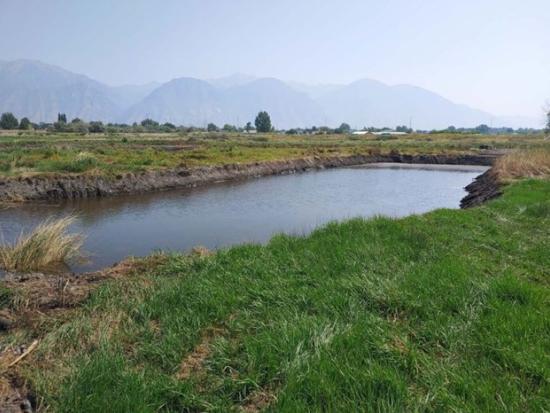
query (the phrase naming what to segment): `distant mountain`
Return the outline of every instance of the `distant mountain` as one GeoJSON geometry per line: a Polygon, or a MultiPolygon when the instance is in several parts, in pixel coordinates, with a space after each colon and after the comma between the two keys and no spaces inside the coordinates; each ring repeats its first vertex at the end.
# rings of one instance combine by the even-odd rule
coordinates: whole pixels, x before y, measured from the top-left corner
{"type": "Polygon", "coordinates": [[[222,99],[223,92],[206,81],[190,78],[180,78],[169,81],[153,91],[140,102],[128,109],[119,120],[131,123],[140,121],[146,118],[151,118],[163,123],[168,122],[177,124],[201,126],[209,122],[221,123],[225,105],[222,99]]]}
{"type": "Polygon", "coordinates": [[[88,120],[116,121],[126,123],[138,122],[147,117],[163,122],[187,125],[203,126],[210,122],[220,125],[227,123],[243,126],[247,121],[253,121],[258,111],[265,110],[270,113],[273,124],[278,128],[304,127],[316,125],[336,126],[345,121],[357,129],[366,126],[380,127],[412,124],[417,129],[438,129],[453,125],[457,127],[472,127],[483,123],[495,126],[528,127],[541,127],[541,120],[523,117],[496,117],[486,112],[455,103],[431,91],[410,85],[390,86],[367,78],[347,85],[310,85],[238,74],[216,79],[203,80],[186,77],[175,79],[163,84],[156,83],[111,87],[82,75],[73,73],[58,67],[31,60],[18,60],[13,62],[0,61],[0,112],[12,111],[17,117],[27,116],[34,122],[53,122],[59,112],[66,113],[69,119],[76,117],[88,120]]]}
{"type": "Polygon", "coordinates": [[[124,113],[121,119],[131,122],[138,121],[148,117],[152,118],[160,122],[169,122],[177,124],[203,126],[210,122],[222,125],[226,123],[242,125],[249,121],[253,121],[259,110],[266,110],[270,114],[273,124],[280,128],[303,127],[323,123],[323,112],[317,103],[305,94],[297,91],[277,79],[259,79],[230,87],[217,87],[208,82],[192,78],[179,78],[166,83],[155,90],[147,97],[124,113]]]}
{"type": "Polygon", "coordinates": [[[227,88],[236,86],[240,86],[253,81],[257,79],[256,77],[250,75],[242,74],[234,74],[229,76],[206,80],[215,87],[227,88]]]}
{"type": "Polygon", "coordinates": [[[270,114],[273,124],[279,128],[308,127],[322,124],[325,119],[324,113],[318,103],[304,93],[297,91],[280,80],[269,78],[262,78],[227,90],[227,98],[233,109],[233,120],[237,117],[241,120],[253,120],[259,110],[265,110],[270,114]]]}
{"type": "Polygon", "coordinates": [[[111,87],[110,95],[118,106],[122,108],[126,108],[139,102],[142,100],[154,90],[162,84],[158,82],[151,82],[146,84],[140,85],[127,85],[117,86],[111,87]]]}
{"type": "Polygon", "coordinates": [[[410,125],[420,129],[445,128],[451,125],[469,127],[485,123],[489,124],[493,116],[488,113],[461,105],[456,104],[430,91],[417,87],[406,85],[389,86],[373,80],[363,79],[323,95],[318,100],[325,112],[330,114],[332,120],[340,120],[358,128],[372,125],[393,127],[397,125],[410,125]]]}
{"type": "Polygon", "coordinates": [[[42,121],[49,122],[56,120],[58,112],[65,112],[69,118],[78,117],[86,119],[95,119],[110,120],[116,118],[120,110],[113,97],[111,88],[85,76],[73,73],[60,68],[35,61],[24,60],[0,63],[0,112],[11,111],[18,117],[27,116],[33,121],[38,122],[42,121]]]}
{"type": "Polygon", "coordinates": [[[336,91],[341,89],[345,86],[336,84],[308,84],[297,82],[292,81],[288,81],[287,84],[296,90],[305,93],[313,99],[317,99],[328,93],[336,91]]]}

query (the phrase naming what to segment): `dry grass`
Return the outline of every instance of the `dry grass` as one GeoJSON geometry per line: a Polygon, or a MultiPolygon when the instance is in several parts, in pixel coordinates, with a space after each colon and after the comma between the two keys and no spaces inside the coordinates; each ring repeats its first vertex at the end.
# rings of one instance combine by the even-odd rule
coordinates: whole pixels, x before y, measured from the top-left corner
{"type": "Polygon", "coordinates": [[[537,150],[520,151],[514,152],[504,156],[497,160],[495,164],[494,169],[501,180],[509,180],[521,178],[541,178],[550,177],[550,149],[535,149],[537,150]]]}
{"type": "Polygon", "coordinates": [[[5,244],[0,246],[0,266],[7,270],[14,271],[42,270],[50,268],[55,265],[62,264],[74,257],[78,256],[80,248],[82,244],[82,237],[77,234],[68,234],[67,229],[75,220],[75,216],[68,216],[63,218],[54,220],[49,219],[38,226],[31,232],[27,234],[23,234],[12,244],[5,244]]]}

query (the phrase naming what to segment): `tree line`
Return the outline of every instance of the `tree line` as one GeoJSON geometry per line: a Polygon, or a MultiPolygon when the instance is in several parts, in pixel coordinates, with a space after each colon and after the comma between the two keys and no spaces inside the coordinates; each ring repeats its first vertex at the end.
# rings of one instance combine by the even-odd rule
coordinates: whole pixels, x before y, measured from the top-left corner
{"type": "Polygon", "coordinates": [[[180,130],[186,131],[201,130],[206,130],[210,132],[222,131],[229,132],[250,132],[255,131],[264,133],[274,131],[269,114],[265,111],[260,111],[255,119],[254,127],[250,121],[243,127],[227,124],[220,128],[213,123],[209,123],[205,128],[176,126],[172,123],[168,122],[162,124],[150,118],[145,119],[139,123],[136,122],[131,125],[120,123],[109,123],[105,124],[100,121],[95,121],[87,122],[79,118],[74,118],[69,122],[66,114],[58,112],[57,121],[53,123],[32,123],[27,117],[23,117],[20,121],[10,112],[3,113],[0,117],[0,129],[13,130],[20,130],[43,129],[58,132],[93,133],[113,132],[126,130],[130,130],[136,132],[172,132],[180,130]]]}
{"type": "MultiPolygon", "coordinates": [[[[120,132],[126,131],[137,132],[171,132],[182,131],[187,132],[205,130],[209,132],[251,132],[255,131],[263,133],[276,131],[271,122],[270,115],[265,111],[260,111],[254,120],[254,128],[250,121],[243,127],[227,124],[220,127],[213,123],[209,123],[205,128],[177,126],[169,122],[161,123],[149,118],[145,119],[138,124],[137,122],[131,125],[120,123],[104,123],[100,121],[93,121],[87,122],[75,117],[69,123],[66,114],[58,113],[57,121],[52,124],[46,123],[33,123],[25,116],[19,121],[11,112],[3,113],[0,117],[0,129],[13,130],[24,130],[39,129],[60,132],[89,133],[120,132]]],[[[429,133],[433,134],[446,133],[506,134],[515,133],[526,134],[539,132],[539,130],[528,128],[494,128],[484,124],[472,128],[457,128],[453,126],[439,130],[417,130],[401,125],[393,129],[386,127],[382,128],[364,127],[361,131],[372,132],[394,131],[409,133],[429,133]]],[[[348,134],[353,131],[348,123],[342,123],[338,128],[330,128],[325,126],[306,128],[292,128],[285,131],[288,135],[299,134],[348,134]]],[[[546,115],[546,123],[544,131],[550,135],[550,108],[546,115]]]]}

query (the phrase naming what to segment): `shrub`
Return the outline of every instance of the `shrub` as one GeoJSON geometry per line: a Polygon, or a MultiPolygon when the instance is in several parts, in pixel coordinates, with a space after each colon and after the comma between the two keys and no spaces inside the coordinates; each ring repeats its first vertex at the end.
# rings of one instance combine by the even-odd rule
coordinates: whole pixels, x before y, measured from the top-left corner
{"type": "Polygon", "coordinates": [[[51,162],[48,169],[53,170],[75,173],[79,173],[84,172],[97,166],[98,162],[94,155],[87,152],[79,152],[73,160],[65,161],[64,160],[54,161],[51,162]]]}
{"type": "Polygon", "coordinates": [[[80,248],[82,244],[82,237],[77,234],[67,234],[67,229],[75,220],[75,216],[70,216],[55,220],[49,219],[39,225],[32,231],[28,234],[23,234],[12,244],[3,244],[0,248],[0,266],[7,270],[27,271],[30,270],[42,270],[50,267],[55,264],[62,264],[75,257],[78,256],[80,248]]]}

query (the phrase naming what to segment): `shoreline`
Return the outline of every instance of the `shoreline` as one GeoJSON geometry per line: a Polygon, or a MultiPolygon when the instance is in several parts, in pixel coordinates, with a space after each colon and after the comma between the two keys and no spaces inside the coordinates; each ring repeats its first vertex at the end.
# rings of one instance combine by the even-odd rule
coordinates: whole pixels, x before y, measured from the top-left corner
{"type": "MultiPolygon", "coordinates": [[[[281,354],[274,351],[271,359],[282,365],[310,335],[311,325],[324,333],[327,310],[332,320],[343,320],[338,334],[350,335],[350,323],[358,322],[352,310],[362,308],[383,328],[362,328],[357,340],[352,341],[355,351],[364,351],[365,335],[376,331],[393,332],[397,323],[405,323],[403,332],[422,335],[425,325],[436,325],[438,334],[456,334],[474,327],[459,345],[447,357],[460,357],[464,348],[486,348],[488,353],[470,352],[470,364],[494,368],[494,344],[502,330],[502,322],[511,331],[517,327],[533,352],[543,348],[539,332],[544,326],[544,309],[540,300],[527,301],[513,311],[507,295],[502,298],[502,291],[521,297],[521,291],[544,292],[543,288],[544,258],[530,253],[545,240],[544,227],[533,233],[531,223],[519,218],[516,224],[493,225],[488,218],[501,210],[508,224],[521,215],[522,208],[534,209],[547,204],[548,185],[543,182],[517,182],[507,190],[502,200],[508,207],[504,208],[491,204],[483,208],[427,214],[425,218],[341,223],[310,236],[295,240],[283,238],[266,246],[234,247],[231,254],[217,254],[204,249],[195,249],[190,255],[174,257],[161,255],[126,260],[102,272],[79,277],[70,274],[45,276],[37,273],[5,280],[3,285],[10,293],[0,314],[0,322],[5,335],[18,345],[3,352],[4,366],[13,363],[22,354],[29,354],[24,361],[4,372],[2,379],[6,387],[4,406],[26,404],[36,407],[36,400],[51,409],[67,403],[66,390],[78,395],[101,388],[101,383],[71,388],[64,383],[82,383],[81,371],[88,372],[97,365],[79,363],[99,354],[106,360],[122,356],[118,349],[129,343],[139,349],[164,348],[167,338],[177,334],[178,352],[158,380],[193,380],[207,373],[210,379],[223,376],[217,371],[204,368],[205,359],[216,361],[215,340],[229,337],[242,343],[263,344],[273,328],[279,334],[298,321],[308,328],[291,331],[301,335],[281,354]],[[480,245],[489,238],[501,248],[465,249],[465,242],[480,245]],[[472,291],[484,290],[489,301],[484,300],[472,307],[472,291]],[[495,264],[494,276],[487,277],[486,267],[478,264],[480,259],[495,264]],[[365,273],[373,286],[351,295],[349,288],[365,285],[365,273]],[[197,359],[200,349],[205,356],[195,369],[186,369],[189,362],[197,359]],[[510,239],[528,246],[509,254],[510,239]],[[446,330],[441,333],[441,312],[434,309],[447,309],[446,330]],[[304,311],[302,301],[296,299],[295,289],[306,298],[311,311],[304,311]],[[472,308],[481,321],[474,324],[462,314],[471,314],[472,308]],[[107,337],[109,346],[102,350],[98,345],[97,337],[107,337]],[[372,307],[365,306],[365,291],[371,290],[372,307]],[[541,315],[536,319],[523,317],[527,312],[541,315]],[[125,329],[122,335],[110,333],[117,328],[125,329]],[[42,377],[47,378],[49,387],[43,387],[42,377]],[[105,331],[109,336],[99,336],[96,331],[105,331]],[[228,301],[220,301],[228,294],[233,294],[228,301]],[[517,231],[517,225],[524,225],[525,231],[517,231]],[[497,309],[500,323],[494,322],[497,309]],[[449,231],[456,231],[456,236],[449,237],[449,231]],[[275,307],[276,313],[263,311],[275,307]],[[255,325],[263,328],[258,335],[255,325]]],[[[406,381],[410,377],[406,362],[412,351],[420,351],[435,365],[440,365],[441,351],[438,340],[426,348],[424,342],[384,336],[377,338],[379,351],[365,350],[365,357],[387,357],[388,341],[396,351],[391,356],[404,360],[400,373],[406,381]]],[[[113,366],[112,371],[130,374],[136,363],[132,353],[121,353],[125,364],[113,366]]],[[[143,353],[148,356],[138,360],[140,369],[151,371],[158,368],[157,353],[143,353]]],[[[478,377],[500,377],[499,372],[484,371],[478,377]]],[[[223,365],[238,358],[239,354],[224,355],[223,365]]],[[[464,368],[458,377],[470,377],[470,368],[464,368]]],[[[493,385],[499,388],[509,382],[506,377],[493,385]]],[[[533,214],[529,216],[544,225],[543,216],[533,214]]],[[[156,376],[150,376],[144,385],[155,384],[156,376]]],[[[264,359],[257,371],[267,371],[264,359]]],[[[106,369],[94,369],[102,379],[106,369]]],[[[116,392],[124,390],[115,380],[116,392]]],[[[524,370],[522,365],[517,368],[519,378],[524,370]]],[[[219,387],[207,388],[213,394],[219,387]]]]}
{"type": "Polygon", "coordinates": [[[201,186],[216,182],[233,181],[257,177],[304,172],[309,170],[324,169],[382,163],[491,166],[498,156],[493,154],[449,155],[445,154],[435,155],[404,155],[396,153],[384,155],[356,155],[321,157],[308,157],[295,159],[239,164],[230,164],[192,168],[181,168],[120,174],[113,177],[89,174],[57,174],[0,178],[0,202],[16,202],[83,199],[134,194],[157,191],[201,186]]]}
{"type": "Polygon", "coordinates": [[[504,184],[494,169],[490,168],[479,176],[470,184],[464,188],[467,192],[467,195],[460,201],[460,209],[466,209],[481,205],[486,202],[501,195],[502,191],[501,189],[504,184]]]}

